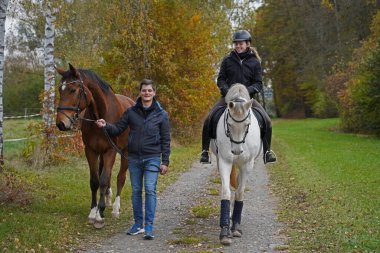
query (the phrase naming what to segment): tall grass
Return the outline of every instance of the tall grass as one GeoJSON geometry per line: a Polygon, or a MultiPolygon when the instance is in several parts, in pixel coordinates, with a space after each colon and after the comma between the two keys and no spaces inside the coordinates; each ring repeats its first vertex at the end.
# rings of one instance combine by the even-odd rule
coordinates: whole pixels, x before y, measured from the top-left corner
{"type": "Polygon", "coordinates": [[[292,252],[379,252],[380,244],[380,140],[366,136],[360,136],[338,132],[339,120],[335,119],[317,120],[313,119],[305,120],[278,120],[274,126],[274,149],[278,152],[280,162],[270,167],[271,177],[274,187],[274,191],[281,197],[279,215],[280,219],[288,223],[286,231],[290,238],[289,242],[292,252]]]}

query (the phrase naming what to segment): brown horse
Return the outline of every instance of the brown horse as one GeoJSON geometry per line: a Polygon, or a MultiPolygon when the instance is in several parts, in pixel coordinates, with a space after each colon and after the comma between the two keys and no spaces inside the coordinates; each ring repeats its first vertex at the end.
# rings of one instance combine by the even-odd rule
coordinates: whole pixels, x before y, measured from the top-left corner
{"type": "Polygon", "coordinates": [[[120,211],[120,194],[125,182],[128,163],[126,158],[127,152],[128,131],[117,137],[109,138],[103,130],[97,127],[94,121],[98,119],[102,118],[111,123],[119,120],[126,109],[133,105],[134,101],[127,97],[121,95],[115,94],[110,86],[92,71],[74,68],[70,63],[68,72],[57,68],[57,72],[62,76],[59,87],[60,100],[57,108],[56,125],[62,131],[71,130],[76,120],[81,120],[82,139],[85,146],[85,153],[90,169],[90,186],[92,193],[91,209],[88,219],[97,228],[101,228],[105,225],[104,218],[104,211],[106,206],[112,206],[112,191],[110,185],[112,169],[115,159],[117,151],[113,146],[115,143],[121,150],[121,164],[117,179],[117,192],[115,201],[113,207],[112,215],[118,218],[120,211]],[[100,186],[100,195],[99,202],[97,202],[97,191],[100,186]],[[83,118],[79,115],[84,115],[83,118]]]}

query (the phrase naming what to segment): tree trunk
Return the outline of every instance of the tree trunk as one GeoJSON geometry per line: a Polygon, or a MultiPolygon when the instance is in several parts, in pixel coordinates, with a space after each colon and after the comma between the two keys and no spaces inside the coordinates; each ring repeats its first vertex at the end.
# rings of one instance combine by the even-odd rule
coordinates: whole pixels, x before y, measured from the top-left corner
{"type": "Polygon", "coordinates": [[[3,154],[3,82],[4,64],[4,60],[5,38],[5,25],[6,15],[8,4],[8,0],[1,0],[0,5],[0,172],[2,172],[4,163],[3,154]]]}
{"type": "Polygon", "coordinates": [[[55,16],[50,5],[47,6],[45,25],[45,32],[44,55],[44,88],[45,94],[43,106],[43,116],[45,124],[46,144],[46,150],[47,154],[46,158],[49,159],[51,152],[50,152],[56,140],[55,135],[53,130],[54,114],[55,87],[54,64],[54,49],[55,27],[54,23],[55,21],[55,16]]]}

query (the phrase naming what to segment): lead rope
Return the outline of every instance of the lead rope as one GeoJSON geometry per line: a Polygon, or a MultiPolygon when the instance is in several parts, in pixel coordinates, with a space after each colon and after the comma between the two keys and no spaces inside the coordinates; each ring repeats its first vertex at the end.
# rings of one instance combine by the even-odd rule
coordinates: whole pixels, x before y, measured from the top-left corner
{"type": "Polygon", "coordinates": [[[127,160],[128,158],[124,155],[120,149],[112,140],[105,128],[103,126],[103,130],[104,134],[106,137],[108,141],[116,152],[120,154],[123,158],[127,160]]]}
{"type": "MultiPolygon", "coordinates": [[[[117,145],[113,142],[105,128],[103,128],[103,130],[104,134],[111,145],[115,151],[121,155],[124,159],[128,160],[128,159],[122,152],[117,145]]],[[[159,169],[158,170],[158,171],[146,169],[144,166],[143,170],[156,173],[160,173],[160,167],[155,165],[153,166],[159,169]]]]}
{"type": "MultiPolygon", "coordinates": [[[[107,140],[114,150],[118,153],[125,159],[127,160],[128,159],[122,152],[122,151],[112,140],[105,128],[103,127],[102,129],[105,136],[107,140]]],[[[80,117],[77,118],[81,120],[83,121],[94,122],[96,121],[96,120],[80,117]]]]}

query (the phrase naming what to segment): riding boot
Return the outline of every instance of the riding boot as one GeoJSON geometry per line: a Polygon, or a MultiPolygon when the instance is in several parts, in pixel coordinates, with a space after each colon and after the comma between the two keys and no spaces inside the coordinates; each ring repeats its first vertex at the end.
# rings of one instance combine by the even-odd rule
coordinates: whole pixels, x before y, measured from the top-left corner
{"type": "Polygon", "coordinates": [[[264,158],[264,164],[271,163],[273,163],[277,161],[277,158],[274,152],[270,149],[271,145],[272,132],[272,128],[267,128],[265,132],[262,137],[263,144],[264,158]]]}
{"type": "Polygon", "coordinates": [[[203,127],[202,136],[202,151],[201,155],[200,162],[205,164],[206,163],[211,163],[209,155],[210,136],[209,133],[209,119],[207,118],[204,123],[203,127]]]}

